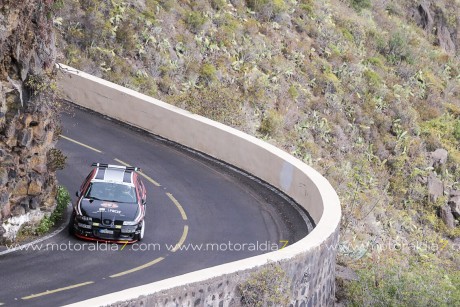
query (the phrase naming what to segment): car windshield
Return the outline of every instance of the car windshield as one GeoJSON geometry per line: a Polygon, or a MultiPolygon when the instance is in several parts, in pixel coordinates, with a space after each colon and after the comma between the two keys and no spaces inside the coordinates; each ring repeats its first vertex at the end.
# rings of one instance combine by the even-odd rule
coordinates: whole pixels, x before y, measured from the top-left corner
{"type": "Polygon", "coordinates": [[[103,182],[92,182],[85,195],[85,198],[123,203],[136,203],[137,201],[136,192],[134,187],[122,184],[103,182]]]}

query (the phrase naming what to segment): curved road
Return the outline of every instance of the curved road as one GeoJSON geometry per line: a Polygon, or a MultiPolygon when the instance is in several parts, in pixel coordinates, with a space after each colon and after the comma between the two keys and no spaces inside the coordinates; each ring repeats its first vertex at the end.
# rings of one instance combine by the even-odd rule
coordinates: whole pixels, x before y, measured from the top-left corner
{"type": "Polygon", "coordinates": [[[111,245],[82,241],[68,235],[66,230],[29,248],[8,253],[0,253],[0,305],[50,306],[67,304],[216,265],[252,256],[281,248],[287,242],[292,243],[305,236],[309,231],[299,210],[282,197],[264,185],[218,162],[169,142],[89,112],[65,105],[62,114],[63,132],[57,146],[67,155],[67,167],[58,173],[58,180],[73,194],[89,172],[92,161],[116,164],[124,163],[141,167],[148,194],[145,239],[140,243],[129,245],[111,245]]]}

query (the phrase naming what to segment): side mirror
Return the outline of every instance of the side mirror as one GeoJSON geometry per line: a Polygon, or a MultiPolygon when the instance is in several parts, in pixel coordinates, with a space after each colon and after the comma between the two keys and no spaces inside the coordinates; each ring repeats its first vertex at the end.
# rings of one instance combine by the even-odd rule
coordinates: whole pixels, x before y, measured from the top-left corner
{"type": "Polygon", "coordinates": [[[77,191],[76,194],[77,197],[80,197],[81,194],[80,191],[77,191]]]}

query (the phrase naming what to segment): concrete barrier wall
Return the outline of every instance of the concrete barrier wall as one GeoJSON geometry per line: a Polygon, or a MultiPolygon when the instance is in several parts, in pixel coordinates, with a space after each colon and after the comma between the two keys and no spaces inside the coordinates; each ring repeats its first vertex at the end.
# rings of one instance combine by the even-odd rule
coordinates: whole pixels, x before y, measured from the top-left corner
{"type": "Polygon", "coordinates": [[[87,301],[81,304],[103,305],[125,302],[131,304],[142,301],[151,305],[169,305],[174,306],[208,302],[212,306],[237,305],[236,285],[251,272],[268,265],[272,261],[280,263],[291,279],[291,288],[293,295],[293,305],[309,304],[320,305],[331,305],[334,294],[334,277],[336,248],[341,211],[339,200],[335,191],[326,179],[313,169],[287,153],[265,142],[232,128],[178,108],[139,93],[66,66],[62,66],[62,74],[59,83],[66,97],[71,101],[77,104],[204,153],[242,169],[267,182],[288,195],[308,211],[316,224],[315,229],[306,237],[296,243],[278,251],[179,276],[158,282],[87,301]],[[212,301],[212,296],[220,298],[212,301]],[[189,295],[183,294],[189,290],[189,295]]]}

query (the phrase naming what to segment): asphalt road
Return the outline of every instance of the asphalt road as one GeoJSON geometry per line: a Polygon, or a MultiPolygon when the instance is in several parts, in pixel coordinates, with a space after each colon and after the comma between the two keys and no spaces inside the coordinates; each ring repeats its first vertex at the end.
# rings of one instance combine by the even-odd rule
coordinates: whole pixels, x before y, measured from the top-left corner
{"type": "Polygon", "coordinates": [[[57,145],[67,157],[66,168],[58,173],[58,179],[73,195],[91,169],[91,162],[99,162],[116,164],[125,163],[141,167],[148,192],[145,239],[140,243],[126,246],[94,243],[80,240],[70,236],[66,229],[54,236],[27,249],[0,255],[0,305],[53,306],[67,304],[216,265],[253,256],[281,248],[287,241],[291,244],[306,235],[309,230],[298,210],[292,204],[268,187],[219,162],[143,132],[131,128],[93,113],[67,106],[62,113],[62,136],[57,145]]]}

